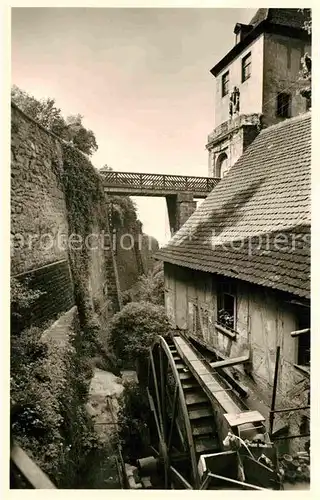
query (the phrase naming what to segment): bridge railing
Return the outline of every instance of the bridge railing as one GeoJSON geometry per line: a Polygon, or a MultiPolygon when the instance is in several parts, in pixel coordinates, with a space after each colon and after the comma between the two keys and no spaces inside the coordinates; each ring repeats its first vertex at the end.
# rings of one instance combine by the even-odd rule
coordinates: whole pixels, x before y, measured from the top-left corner
{"type": "Polygon", "coordinates": [[[160,190],[168,191],[173,190],[180,191],[203,192],[210,192],[216,185],[220,179],[216,178],[189,176],[158,174],[136,173],[128,172],[100,171],[100,173],[104,180],[105,187],[117,187],[133,189],[160,190]]]}

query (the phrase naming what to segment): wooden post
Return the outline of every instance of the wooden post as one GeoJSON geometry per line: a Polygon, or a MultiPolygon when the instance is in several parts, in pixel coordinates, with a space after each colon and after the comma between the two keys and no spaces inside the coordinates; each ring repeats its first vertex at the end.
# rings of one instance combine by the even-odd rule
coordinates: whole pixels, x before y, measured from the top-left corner
{"type": "Polygon", "coordinates": [[[274,417],[274,412],[276,399],[277,385],[278,377],[278,373],[280,354],[280,346],[277,346],[276,353],[275,368],[274,375],[273,388],[271,405],[269,419],[269,429],[270,437],[272,436],[274,417]]]}

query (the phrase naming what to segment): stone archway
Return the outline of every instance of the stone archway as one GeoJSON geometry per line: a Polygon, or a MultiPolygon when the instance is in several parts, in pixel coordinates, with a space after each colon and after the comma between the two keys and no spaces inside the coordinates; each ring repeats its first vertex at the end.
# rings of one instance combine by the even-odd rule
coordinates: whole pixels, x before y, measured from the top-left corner
{"type": "Polygon", "coordinates": [[[224,152],[218,156],[216,163],[215,172],[216,175],[215,176],[219,178],[223,178],[226,174],[229,169],[228,161],[228,157],[226,153],[224,152]]]}

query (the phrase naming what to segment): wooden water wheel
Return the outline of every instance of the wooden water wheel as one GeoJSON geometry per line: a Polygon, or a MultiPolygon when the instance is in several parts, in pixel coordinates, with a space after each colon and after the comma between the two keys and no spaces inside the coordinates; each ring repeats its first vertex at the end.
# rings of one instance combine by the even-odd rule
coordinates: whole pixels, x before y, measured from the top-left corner
{"type": "Polygon", "coordinates": [[[152,446],[161,466],[165,489],[169,488],[173,485],[177,488],[198,489],[200,485],[200,479],[198,471],[198,461],[201,454],[215,453],[221,451],[211,402],[193,375],[177,352],[173,341],[159,336],[159,340],[150,351],[148,375],[148,394],[150,406],[155,420],[151,430],[152,446]]]}

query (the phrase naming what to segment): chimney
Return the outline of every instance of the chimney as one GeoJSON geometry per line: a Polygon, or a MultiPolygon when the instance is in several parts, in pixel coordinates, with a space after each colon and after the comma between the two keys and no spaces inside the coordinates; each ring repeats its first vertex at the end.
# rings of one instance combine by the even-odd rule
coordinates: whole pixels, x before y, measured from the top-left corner
{"type": "Polygon", "coordinates": [[[235,43],[236,45],[243,40],[248,33],[252,30],[253,26],[251,25],[247,25],[239,23],[238,23],[235,25],[234,32],[236,36],[235,37],[235,43]]]}

